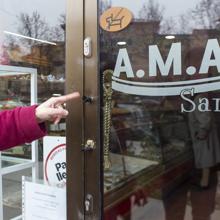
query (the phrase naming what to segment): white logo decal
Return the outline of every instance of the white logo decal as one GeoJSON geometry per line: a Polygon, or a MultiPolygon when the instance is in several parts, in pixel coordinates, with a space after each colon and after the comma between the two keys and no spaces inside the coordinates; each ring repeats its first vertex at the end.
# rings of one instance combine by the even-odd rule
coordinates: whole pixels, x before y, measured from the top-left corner
{"type": "MultiPolygon", "coordinates": [[[[131,81],[136,77],[143,78],[145,74],[144,70],[139,70],[134,74],[127,50],[128,49],[124,48],[119,50],[119,51],[112,79],[112,87],[114,90],[129,94],[145,96],[171,96],[180,95],[183,90],[190,90],[193,88],[194,93],[208,92],[210,91],[219,90],[220,86],[220,76],[211,77],[207,78],[172,82],[164,82],[156,83],[131,81]],[[121,75],[125,76],[128,80],[120,79],[121,75]]],[[[149,77],[154,77],[159,74],[164,77],[167,77],[171,72],[171,67],[174,76],[182,76],[181,49],[181,43],[172,43],[169,53],[165,62],[163,60],[157,45],[153,45],[149,46],[149,77]]],[[[220,49],[219,44],[217,39],[209,39],[206,46],[199,70],[197,71],[194,66],[190,66],[186,68],[186,73],[190,76],[197,74],[207,74],[210,67],[217,67],[218,72],[220,72],[220,49]],[[214,58],[211,58],[213,54],[214,58]]]]}

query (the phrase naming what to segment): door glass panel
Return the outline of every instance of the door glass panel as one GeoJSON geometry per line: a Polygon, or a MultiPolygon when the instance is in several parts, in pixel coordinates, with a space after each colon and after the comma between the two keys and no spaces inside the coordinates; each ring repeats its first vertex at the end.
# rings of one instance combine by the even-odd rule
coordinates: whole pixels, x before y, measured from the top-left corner
{"type": "MultiPolygon", "coordinates": [[[[61,0],[57,0],[55,4],[52,0],[45,1],[41,0],[22,1],[16,0],[1,0],[0,13],[0,75],[0,111],[9,110],[16,107],[27,106],[31,104],[31,75],[29,69],[34,71],[36,87],[37,87],[37,102],[34,104],[39,104],[52,96],[56,96],[64,94],[65,88],[65,33],[66,1],[61,0]],[[8,67],[12,70],[10,74],[6,70],[8,67]]],[[[3,180],[0,181],[0,197],[2,200],[0,203],[0,219],[11,219],[21,215],[22,210],[21,177],[26,176],[38,177],[40,179],[44,179],[43,167],[44,163],[43,159],[44,151],[43,140],[38,140],[37,150],[32,156],[31,151],[31,143],[27,143],[1,152],[2,176],[3,180]],[[38,175],[33,175],[38,170],[32,169],[32,160],[34,160],[33,155],[37,159],[39,171],[38,175]]],[[[63,120],[57,125],[50,123],[47,124],[49,136],[65,136],[65,121],[63,120]]]]}
{"type": "Polygon", "coordinates": [[[216,0],[193,0],[187,3],[179,0],[145,0],[138,1],[120,0],[100,0],[99,5],[100,65],[103,123],[103,167],[104,215],[106,220],[121,219],[177,219],[195,219],[205,215],[209,218],[219,217],[218,211],[214,208],[219,196],[217,189],[218,170],[217,166],[220,161],[219,126],[219,93],[220,53],[219,40],[220,36],[219,27],[220,2],[216,0]],[[207,195],[211,201],[205,203],[205,209],[201,202],[207,195]]]}

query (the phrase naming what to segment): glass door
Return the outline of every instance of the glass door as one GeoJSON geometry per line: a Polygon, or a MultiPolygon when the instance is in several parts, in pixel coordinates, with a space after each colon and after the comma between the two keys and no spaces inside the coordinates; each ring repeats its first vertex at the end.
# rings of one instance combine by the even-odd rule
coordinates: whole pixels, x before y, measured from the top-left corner
{"type": "Polygon", "coordinates": [[[218,181],[219,177],[218,166],[220,159],[219,124],[219,90],[220,52],[219,41],[220,37],[219,24],[220,4],[218,0],[193,0],[186,3],[179,0],[142,0],[138,1],[120,0],[94,0],[84,1],[68,1],[67,40],[69,46],[66,53],[67,61],[67,93],[75,90],[80,91],[82,98],[78,103],[69,103],[70,115],[67,125],[67,148],[68,180],[67,185],[68,219],[142,220],[150,219],[167,220],[202,219],[219,218],[218,207],[219,198],[218,181]]]}
{"type": "Polygon", "coordinates": [[[219,122],[219,75],[220,71],[219,22],[220,5],[219,1],[194,0],[189,2],[170,0],[143,0],[139,1],[119,0],[100,0],[98,12],[99,54],[99,65],[101,104],[101,129],[103,156],[103,187],[104,213],[103,220],[142,220],[151,219],[166,220],[195,219],[200,218],[209,219],[219,217],[217,205],[219,200],[218,185],[218,165],[220,161],[219,122]],[[201,200],[205,201],[205,197],[209,197],[209,201],[202,203],[201,200]]]}

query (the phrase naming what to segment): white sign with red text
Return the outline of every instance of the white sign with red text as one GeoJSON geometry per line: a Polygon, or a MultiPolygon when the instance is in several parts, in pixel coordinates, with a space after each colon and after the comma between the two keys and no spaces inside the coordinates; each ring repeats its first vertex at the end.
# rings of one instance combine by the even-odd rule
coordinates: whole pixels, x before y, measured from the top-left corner
{"type": "Polygon", "coordinates": [[[47,136],[43,138],[44,154],[44,179],[47,184],[61,187],[66,185],[66,180],[67,176],[66,171],[66,139],[65,137],[51,136],[47,136]]]}

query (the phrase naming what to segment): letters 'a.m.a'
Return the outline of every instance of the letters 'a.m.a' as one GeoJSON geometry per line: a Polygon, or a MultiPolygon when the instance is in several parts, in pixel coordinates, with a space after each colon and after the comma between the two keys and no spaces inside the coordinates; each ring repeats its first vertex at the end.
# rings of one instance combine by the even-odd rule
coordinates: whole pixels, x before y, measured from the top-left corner
{"type": "MultiPolygon", "coordinates": [[[[149,77],[153,77],[159,75],[167,77],[169,74],[178,75],[183,75],[184,73],[182,70],[183,65],[182,64],[182,51],[181,42],[172,43],[168,54],[166,60],[164,60],[158,47],[158,45],[149,45],[149,58],[148,63],[149,68],[148,73],[149,71],[149,77]]],[[[198,48],[192,49],[196,56],[190,55],[189,58],[197,65],[193,65],[189,61],[185,59],[184,61],[193,67],[196,67],[196,71],[194,73],[186,72],[189,76],[192,76],[191,79],[195,77],[191,75],[208,74],[210,67],[217,67],[218,74],[220,71],[220,48],[217,38],[208,40],[205,48],[200,48],[200,53],[198,53],[198,48]]],[[[135,77],[132,69],[132,65],[130,61],[128,50],[125,47],[119,50],[117,58],[114,72],[114,76],[120,77],[120,73],[126,73],[126,78],[135,77]]]]}
{"type": "MultiPolygon", "coordinates": [[[[148,53],[148,65],[143,64],[143,69],[138,70],[134,70],[129,55],[129,48],[121,48],[118,53],[113,76],[113,89],[130,94],[146,96],[161,96],[162,93],[165,96],[173,96],[180,95],[183,89],[187,89],[194,88],[195,93],[207,92],[217,90],[220,86],[220,47],[217,39],[209,39],[202,49],[200,55],[192,56],[192,60],[198,64],[194,65],[182,57],[182,47],[181,42],[172,43],[168,53],[166,59],[163,58],[158,45],[149,45],[148,53]],[[160,77],[160,82],[157,82],[150,80],[154,77],[160,77]],[[180,80],[172,81],[168,81],[177,75],[180,80]],[[215,70],[210,76],[210,69],[215,70]],[[147,65],[149,68],[145,71],[147,65]],[[199,61],[197,61],[199,56],[199,61]]],[[[195,47],[193,50],[198,51],[195,47]]]]}

